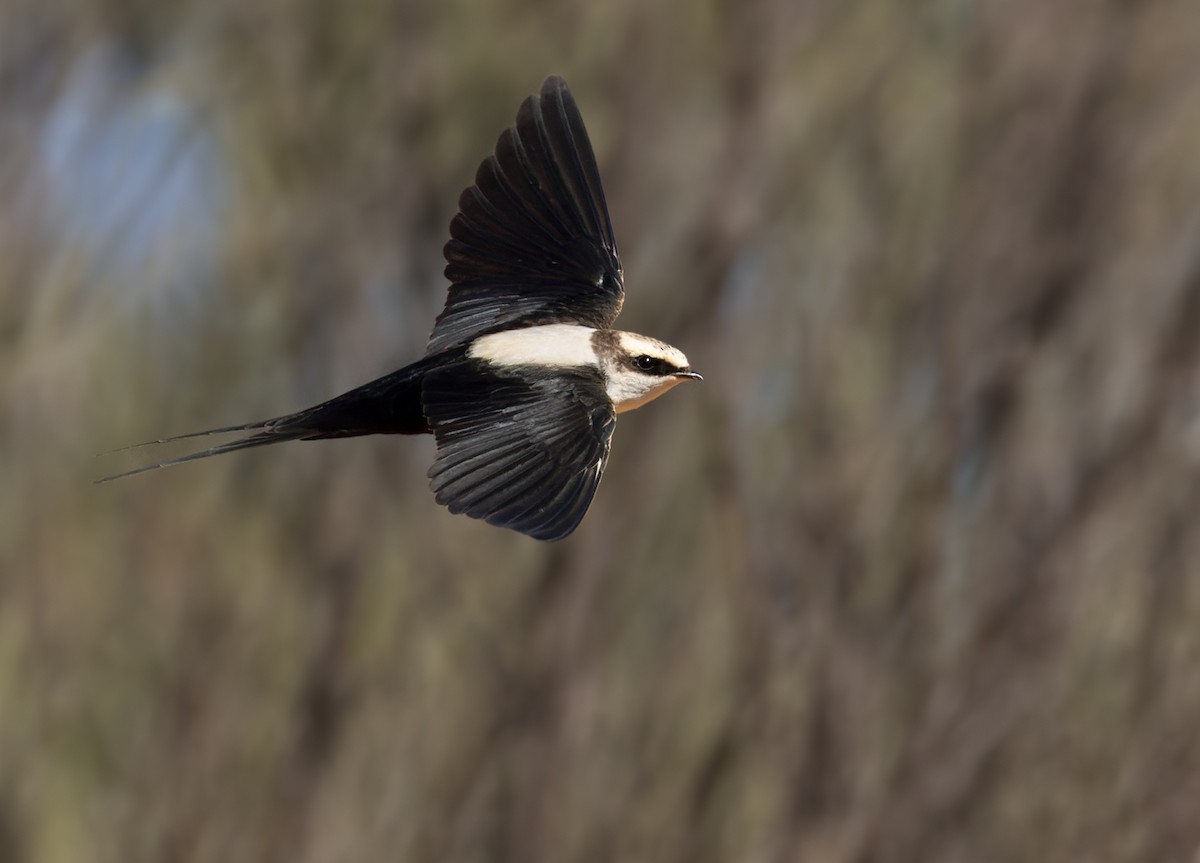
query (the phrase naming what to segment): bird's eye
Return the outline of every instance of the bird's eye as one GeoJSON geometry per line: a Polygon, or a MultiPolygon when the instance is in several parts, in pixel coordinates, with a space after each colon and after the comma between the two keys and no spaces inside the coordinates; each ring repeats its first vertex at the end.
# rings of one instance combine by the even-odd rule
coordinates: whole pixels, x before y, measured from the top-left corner
{"type": "Polygon", "coordinates": [[[658,363],[656,359],[647,355],[640,355],[635,358],[634,363],[639,370],[646,371],[651,371],[655,369],[658,363]]]}

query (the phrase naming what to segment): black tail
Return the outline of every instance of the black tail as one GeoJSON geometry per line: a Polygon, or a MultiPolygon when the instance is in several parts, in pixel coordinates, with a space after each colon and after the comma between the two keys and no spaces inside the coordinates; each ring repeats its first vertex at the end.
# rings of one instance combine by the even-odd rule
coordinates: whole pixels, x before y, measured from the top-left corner
{"type": "Polygon", "coordinates": [[[254,433],[247,437],[173,459],[128,470],[96,480],[98,484],[190,461],[285,441],[348,437],[375,434],[417,434],[430,432],[421,405],[421,383],[427,370],[438,363],[425,359],[310,408],[291,414],[259,422],[218,428],[168,437],[125,448],[129,449],[197,437],[243,431],[254,433]]]}

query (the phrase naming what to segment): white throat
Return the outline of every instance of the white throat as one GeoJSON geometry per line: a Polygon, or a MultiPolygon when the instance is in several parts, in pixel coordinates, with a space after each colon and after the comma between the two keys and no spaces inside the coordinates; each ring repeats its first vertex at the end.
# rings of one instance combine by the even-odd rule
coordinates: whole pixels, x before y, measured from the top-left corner
{"type": "Polygon", "coordinates": [[[659,397],[681,382],[682,379],[674,377],[659,378],[648,387],[645,378],[625,374],[609,375],[607,383],[607,393],[617,413],[621,413],[636,409],[659,397]]]}

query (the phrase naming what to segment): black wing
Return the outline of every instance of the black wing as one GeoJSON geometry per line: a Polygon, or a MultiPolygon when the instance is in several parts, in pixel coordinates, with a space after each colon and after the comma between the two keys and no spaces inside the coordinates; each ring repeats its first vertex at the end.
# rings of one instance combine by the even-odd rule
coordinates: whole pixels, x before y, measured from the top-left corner
{"type": "Polygon", "coordinates": [[[444,252],[447,262],[445,275],[451,282],[446,305],[438,318],[430,338],[427,355],[464,343],[482,334],[519,325],[565,322],[608,328],[619,312],[623,298],[622,270],[596,162],[580,112],[563,78],[549,77],[538,95],[528,97],[519,109],[515,125],[500,136],[493,155],[480,165],[474,185],[462,193],[444,252]]]}
{"type": "Polygon", "coordinates": [[[428,373],[423,384],[424,409],[436,439],[437,455],[429,475],[436,500],[451,510],[543,540],[558,540],[570,534],[581,521],[595,493],[608,456],[616,416],[597,371],[521,370],[521,375],[498,374],[479,361],[467,361],[428,373]]]}

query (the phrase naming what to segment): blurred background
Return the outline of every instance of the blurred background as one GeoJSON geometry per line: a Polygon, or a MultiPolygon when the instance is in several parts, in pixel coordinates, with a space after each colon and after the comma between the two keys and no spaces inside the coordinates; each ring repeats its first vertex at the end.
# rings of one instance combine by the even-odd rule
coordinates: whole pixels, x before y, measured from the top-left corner
{"type": "Polygon", "coordinates": [[[2,0],[0,17],[0,861],[748,861],[1195,861],[1200,853],[1200,398],[1200,19],[1193,2],[759,0],[745,2],[465,0],[2,0]],[[417,359],[445,295],[441,250],[458,196],[524,98],[551,72],[567,76],[590,126],[624,259],[629,297],[619,325],[678,344],[706,379],[620,420],[608,470],[590,514],[570,539],[549,546],[445,512],[426,489],[432,440],[401,438],[302,443],[210,460],[96,487],[93,478],[187,450],[163,448],[94,456],[135,441],[292,412],[417,359]]]}

